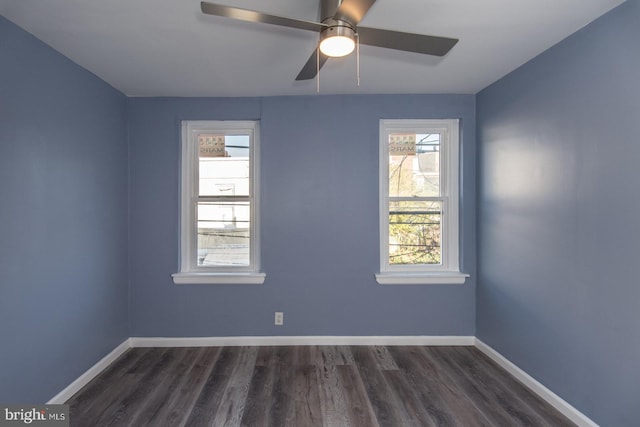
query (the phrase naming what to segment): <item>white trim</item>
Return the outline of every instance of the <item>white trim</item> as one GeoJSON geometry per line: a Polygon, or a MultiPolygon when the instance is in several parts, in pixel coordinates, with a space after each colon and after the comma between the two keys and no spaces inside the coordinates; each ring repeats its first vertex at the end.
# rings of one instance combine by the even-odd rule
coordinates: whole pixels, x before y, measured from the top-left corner
{"type": "Polygon", "coordinates": [[[423,273],[419,274],[401,273],[381,273],[375,274],[376,279],[379,284],[384,285],[441,285],[464,284],[469,274],[467,274],[456,272],[444,272],[440,273],[423,273]]]}
{"type": "MultiPolygon", "coordinates": [[[[460,272],[459,259],[459,176],[461,167],[459,154],[460,136],[459,129],[460,119],[426,119],[414,120],[380,119],[379,126],[379,233],[380,270],[381,274],[423,274],[460,272]],[[391,199],[400,200],[405,198],[389,196],[389,160],[388,147],[389,135],[395,132],[440,133],[442,138],[440,146],[440,161],[441,173],[440,182],[441,194],[433,197],[411,197],[406,200],[437,201],[441,203],[442,214],[441,235],[441,265],[390,265],[389,260],[389,203],[391,199]]],[[[398,282],[388,281],[384,284],[440,284],[465,283],[457,281],[438,282],[427,279],[398,282]]]]}
{"type": "Polygon", "coordinates": [[[475,337],[475,345],[478,349],[497,363],[509,373],[540,397],[551,405],[569,419],[580,427],[599,427],[596,423],[535,379],[484,342],[475,337]]]}
{"type": "Polygon", "coordinates": [[[131,341],[129,338],[124,341],[112,351],[95,364],[69,385],[48,401],[47,404],[63,404],[98,375],[126,351],[131,347],[131,341]]]}
{"type": "MultiPolygon", "coordinates": [[[[180,270],[178,274],[187,273],[211,273],[215,275],[231,273],[233,275],[240,273],[259,274],[260,268],[260,209],[259,199],[260,193],[259,142],[260,126],[259,121],[213,121],[185,120],[181,122],[182,131],[181,135],[180,208],[180,270]],[[249,154],[250,173],[249,184],[249,196],[241,199],[250,203],[250,253],[248,266],[231,266],[209,267],[198,266],[196,258],[196,240],[197,218],[196,205],[200,198],[197,193],[198,189],[198,150],[197,139],[199,134],[212,132],[226,135],[233,134],[248,135],[250,139],[249,154]]],[[[187,282],[200,284],[211,283],[255,283],[239,281],[218,281],[211,279],[207,281],[187,282]]]]}
{"type": "Polygon", "coordinates": [[[259,284],[257,285],[263,284],[266,277],[265,273],[183,273],[174,273],[172,276],[174,284],[259,284]]]}
{"type": "Polygon", "coordinates": [[[132,347],[199,347],[222,346],[293,346],[316,345],[386,345],[421,346],[473,346],[476,338],[472,336],[252,336],[237,336],[235,337],[134,337],[130,338],[132,347]]]}

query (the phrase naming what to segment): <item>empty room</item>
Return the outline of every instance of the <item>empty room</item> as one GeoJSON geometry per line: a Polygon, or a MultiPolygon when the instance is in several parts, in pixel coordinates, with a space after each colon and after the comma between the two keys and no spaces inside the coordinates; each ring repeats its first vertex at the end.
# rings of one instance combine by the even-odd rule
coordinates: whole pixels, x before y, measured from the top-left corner
{"type": "Polygon", "coordinates": [[[640,426],[640,284],[632,268],[640,261],[640,131],[640,0],[393,0],[228,0],[218,3],[195,0],[0,0],[0,425],[115,426],[597,426],[640,426]]]}

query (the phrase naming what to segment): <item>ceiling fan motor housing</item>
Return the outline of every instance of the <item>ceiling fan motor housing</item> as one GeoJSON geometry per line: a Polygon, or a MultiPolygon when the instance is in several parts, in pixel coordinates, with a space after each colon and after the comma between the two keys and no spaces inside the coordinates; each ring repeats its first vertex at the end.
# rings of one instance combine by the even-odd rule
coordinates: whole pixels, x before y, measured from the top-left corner
{"type": "Polygon", "coordinates": [[[347,37],[353,39],[355,38],[355,28],[351,24],[346,21],[329,18],[323,21],[323,23],[328,26],[321,31],[321,40],[328,37],[337,36],[342,36],[347,37]]]}

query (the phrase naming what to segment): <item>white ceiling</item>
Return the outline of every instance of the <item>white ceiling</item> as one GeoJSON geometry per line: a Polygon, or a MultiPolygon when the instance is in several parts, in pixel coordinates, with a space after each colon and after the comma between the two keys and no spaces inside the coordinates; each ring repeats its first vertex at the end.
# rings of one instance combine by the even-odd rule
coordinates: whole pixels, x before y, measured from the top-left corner
{"type": "MultiPolygon", "coordinates": [[[[295,78],[315,47],[317,33],[269,25],[244,22],[201,14],[199,0],[0,0],[0,14],[20,26],[129,96],[256,96],[316,94],[316,80],[296,82],[295,78]]],[[[619,0],[378,0],[360,24],[364,26],[459,38],[459,43],[443,58],[365,46],[360,49],[361,84],[356,86],[355,56],[329,60],[320,72],[320,92],[326,94],[349,93],[459,93],[474,94],[619,4],[619,0]]],[[[319,0],[213,0],[213,2],[300,19],[317,21],[319,0]]]]}

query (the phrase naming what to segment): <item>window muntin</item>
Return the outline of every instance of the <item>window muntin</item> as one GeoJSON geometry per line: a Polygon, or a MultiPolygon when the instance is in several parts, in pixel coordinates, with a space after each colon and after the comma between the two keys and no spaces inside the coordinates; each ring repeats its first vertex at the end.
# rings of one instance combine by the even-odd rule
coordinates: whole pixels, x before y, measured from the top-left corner
{"type": "Polygon", "coordinates": [[[257,172],[258,123],[239,121],[184,121],[183,125],[181,237],[181,273],[250,273],[259,271],[257,172]]]}
{"type": "Polygon", "coordinates": [[[459,271],[458,250],[458,120],[381,120],[380,127],[380,258],[380,273],[435,273],[459,271]]]}

